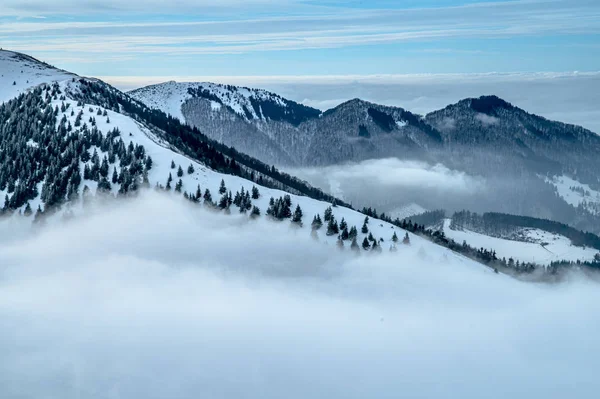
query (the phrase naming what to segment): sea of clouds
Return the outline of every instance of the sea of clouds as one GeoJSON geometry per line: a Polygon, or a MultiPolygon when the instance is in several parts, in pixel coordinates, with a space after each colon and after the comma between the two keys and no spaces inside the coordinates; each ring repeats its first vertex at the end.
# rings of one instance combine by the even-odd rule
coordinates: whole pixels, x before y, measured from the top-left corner
{"type": "Polygon", "coordinates": [[[254,398],[483,398],[595,398],[600,388],[596,367],[600,349],[600,291],[597,283],[575,275],[558,285],[525,283],[497,274],[478,264],[445,257],[430,248],[403,247],[395,253],[356,256],[316,241],[283,223],[211,212],[167,196],[148,194],[60,224],[54,223],[14,236],[14,223],[0,223],[0,398],[254,398]]]}

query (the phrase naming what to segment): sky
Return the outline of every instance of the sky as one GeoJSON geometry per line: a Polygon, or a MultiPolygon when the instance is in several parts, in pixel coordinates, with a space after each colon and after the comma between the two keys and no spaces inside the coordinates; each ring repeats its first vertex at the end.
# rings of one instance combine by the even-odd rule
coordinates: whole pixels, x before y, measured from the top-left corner
{"type": "Polygon", "coordinates": [[[123,90],[168,81],[207,81],[264,88],[304,104],[325,110],[355,97],[382,104],[398,106],[422,115],[467,97],[495,94],[524,109],[551,119],[580,125],[600,133],[600,23],[600,2],[596,0],[370,0],[324,0],[171,0],[92,0],[83,2],[74,0],[1,0],[0,5],[0,47],[26,53],[79,75],[98,77],[123,90]]]}
{"type": "Polygon", "coordinates": [[[0,45],[4,48],[25,52],[61,67],[84,75],[112,76],[317,75],[344,75],[495,72],[594,71],[600,69],[600,2],[593,0],[520,0],[502,1],[473,0],[403,1],[381,0],[364,1],[318,0],[174,0],[167,2],[156,0],[93,0],[89,1],[63,0],[3,0],[0,4],[0,45]]]}

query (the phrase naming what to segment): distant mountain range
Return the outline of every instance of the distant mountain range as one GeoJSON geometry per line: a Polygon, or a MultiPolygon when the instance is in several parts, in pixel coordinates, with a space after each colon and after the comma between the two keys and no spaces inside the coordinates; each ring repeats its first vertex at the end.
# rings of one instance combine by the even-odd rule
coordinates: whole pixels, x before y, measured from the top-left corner
{"type": "MultiPolygon", "coordinates": [[[[582,127],[549,120],[529,113],[494,95],[465,99],[422,117],[399,107],[385,106],[358,99],[350,100],[324,112],[300,104],[264,90],[209,83],[182,83],[168,82],[131,91],[129,95],[150,107],[162,110],[199,129],[209,137],[266,162],[284,167],[321,166],[389,157],[443,164],[449,168],[485,178],[490,189],[485,193],[480,193],[464,206],[479,211],[498,211],[559,220],[585,230],[600,232],[600,200],[582,198],[576,202],[565,200],[565,195],[554,182],[570,178],[577,184],[600,192],[600,136],[582,127]]],[[[444,206],[444,202],[427,206],[444,206]]]]}

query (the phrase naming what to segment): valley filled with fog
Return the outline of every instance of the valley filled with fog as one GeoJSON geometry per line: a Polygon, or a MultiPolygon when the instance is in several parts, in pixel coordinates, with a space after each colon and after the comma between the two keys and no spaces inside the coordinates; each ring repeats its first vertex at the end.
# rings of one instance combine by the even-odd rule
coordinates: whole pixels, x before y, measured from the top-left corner
{"type": "MultiPolygon", "coordinates": [[[[431,397],[497,398],[564,397],[593,398],[600,386],[595,371],[598,342],[600,291],[595,281],[572,274],[559,285],[525,283],[458,256],[448,256],[417,243],[399,248],[397,253],[355,255],[348,249],[343,251],[291,228],[289,223],[215,213],[166,194],[143,193],[139,198],[102,205],[76,219],[29,229],[20,226],[19,219],[12,219],[0,238],[0,354],[0,383],[4,397],[89,398],[144,398],[249,397],[279,398],[342,397],[431,397]]],[[[465,196],[475,183],[463,176],[446,176],[447,171],[429,171],[431,175],[464,182],[465,196]]]]}

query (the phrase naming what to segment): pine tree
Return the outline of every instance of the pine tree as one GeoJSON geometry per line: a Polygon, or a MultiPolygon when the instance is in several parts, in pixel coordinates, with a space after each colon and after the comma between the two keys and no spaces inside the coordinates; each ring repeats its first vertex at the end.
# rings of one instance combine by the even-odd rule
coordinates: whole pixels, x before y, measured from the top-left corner
{"type": "Polygon", "coordinates": [[[399,239],[398,238],[396,232],[394,232],[392,237],[392,241],[395,243],[397,243],[399,239]]]}
{"type": "Polygon", "coordinates": [[[171,169],[175,169],[176,165],[172,159],[171,165],[171,169]]]}
{"type": "Polygon", "coordinates": [[[223,193],[218,203],[218,205],[220,209],[225,209],[229,207],[229,198],[227,193],[223,193]]]}
{"type": "Polygon", "coordinates": [[[368,216],[366,216],[362,227],[361,230],[361,231],[363,234],[367,234],[369,231],[368,227],[367,226],[369,220],[368,216]]]}
{"type": "Polygon", "coordinates": [[[333,217],[329,220],[327,228],[327,233],[326,233],[328,236],[335,235],[339,234],[339,227],[337,221],[333,217]]]}
{"type": "Polygon", "coordinates": [[[26,216],[30,216],[32,214],[32,210],[29,202],[27,202],[23,213],[25,217],[26,216]]]}
{"type": "Polygon", "coordinates": [[[222,178],[220,185],[219,192],[218,190],[219,194],[223,194],[226,193],[227,189],[225,185],[225,183],[223,179],[222,178]]]}
{"type": "Polygon", "coordinates": [[[177,192],[181,192],[183,184],[182,179],[179,179],[177,183],[176,182],[175,191],[177,192]]]}
{"type": "Polygon", "coordinates": [[[329,222],[333,217],[333,212],[331,206],[328,206],[324,212],[324,216],[323,220],[329,222]]]}
{"type": "Polygon", "coordinates": [[[365,250],[369,250],[371,245],[370,244],[367,238],[365,237],[362,243],[362,248],[365,250]]]}
{"type": "Polygon", "coordinates": [[[173,179],[171,173],[169,173],[169,175],[165,188],[167,190],[171,190],[171,183],[173,179]]]}
{"type": "Polygon", "coordinates": [[[357,237],[358,233],[356,227],[357,226],[352,226],[349,232],[349,239],[355,239],[357,237]]]}
{"type": "Polygon", "coordinates": [[[184,173],[183,170],[179,164],[179,166],[177,172],[177,176],[180,177],[182,177],[184,173]]]}
{"type": "Polygon", "coordinates": [[[190,164],[187,169],[187,173],[189,174],[193,174],[195,170],[193,166],[194,165],[190,163],[190,164]]]}
{"type": "Polygon", "coordinates": [[[257,206],[253,206],[252,209],[250,216],[253,218],[259,217],[260,215],[260,210],[257,206]]]}
{"type": "Polygon", "coordinates": [[[294,212],[292,220],[293,223],[298,223],[296,224],[302,225],[302,220],[303,214],[299,204],[298,204],[294,212]]]}
{"type": "Polygon", "coordinates": [[[408,245],[410,244],[410,240],[409,236],[407,231],[403,240],[403,244],[408,245]]]}
{"type": "Polygon", "coordinates": [[[261,196],[260,195],[258,188],[255,186],[253,186],[252,189],[252,199],[257,199],[261,196]]]}
{"type": "Polygon", "coordinates": [[[348,229],[347,228],[347,224],[344,218],[342,218],[342,219],[339,226],[340,230],[348,229]]]}
{"type": "Polygon", "coordinates": [[[318,214],[316,215],[315,215],[311,224],[312,230],[317,230],[321,228],[323,223],[321,219],[319,214],[318,214]]]}
{"type": "Polygon", "coordinates": [[[210,191],[207,187],[205,190],[203,198],[204,198],[205,204],[210,205],[212,205],[212,196],[210,191]]]}
{"type": "Polygon", "coordinates": [[[200,201],[202,197],[202,193],[200,185],[198,183],[197,189],[195,194],[195,198],[196,202],[200,201]]]}
{"type": "Polygon", "coordinates": [[[348,240],[349,236],[349,232],[348,231],[347,226],[342,229],[341,234],[340,236],[342,240],[348,240]]]}

